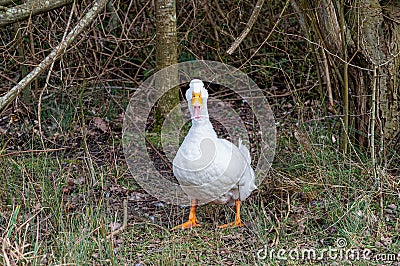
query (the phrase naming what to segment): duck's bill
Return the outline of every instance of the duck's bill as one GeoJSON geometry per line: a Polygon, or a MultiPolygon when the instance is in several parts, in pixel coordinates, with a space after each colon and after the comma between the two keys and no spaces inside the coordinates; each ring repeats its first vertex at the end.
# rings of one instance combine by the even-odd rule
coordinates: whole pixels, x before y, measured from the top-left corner
{"type": "Polygon", "coordinates": [[[198,120],[200,119],[200,115],[201,107],[200,105],[195,105],[194,107],[193,105],[194,115],[194,120],[198,120]]]}

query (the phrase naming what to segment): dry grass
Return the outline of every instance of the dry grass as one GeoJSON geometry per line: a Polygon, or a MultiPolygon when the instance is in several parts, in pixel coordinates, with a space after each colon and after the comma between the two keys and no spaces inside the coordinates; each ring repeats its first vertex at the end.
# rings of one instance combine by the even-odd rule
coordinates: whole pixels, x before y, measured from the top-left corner
{"type": "MultiPolygon", "coordinates": [[[[280,31],[283,27],[286,33],[299,32],[295,16],[288,11],[266,45],[253,56],[273,26],[283,5],[282,1],[276,1],[261,11],[260,18],[233,56],[227,56],[225,52],[244,28],[253,8],[250,1],[214,1],[212,6],[197,2],[180,2],[178,20],[181,61],[207,59],[225,62],[237,67],[249,74],[263,90],[276,116],[279,140],[274,164],[261,187],[243,205],[244,228],[217,230],[216,226],[232,219],[234,214],[230,207],[210,205],[200,207],[198,214],[202,227],[193,230],[170,232],[170,228],[186,219],[188,209],[161,203],[137,186],[128,170],[123,157],[121,143],[122,116],[134,88],[154,72],[154,37],[151,1],[134,1],[129,5],[122,1],[114,1],[118,16],[110,8],[53,68],[46,88],[43,76],[0,117],[0,234],[2,246],[0,260],[3,265],[290,265],[298,265],[298,261],[283,261],[276,258],[257,258],[259,250],[335,248],[337,239],[346,238],[348,248],[369,249],[375,253],[399,253],[400,236],[398,165],[391,164],[391,169],[379,169],[380,185],[372,177],[370,160],[364,151],[357,150],[356,142],[346,157],[338,151],[339,116],[326,116],[321,110],[326,101],[324,92],[319,91],[311,52],[302,41],[280,31]],[[124,231],[111,239],[106,237],[122,225],[123,201],[128,198],[128,225],[124,231]],[[36,110],[42,92],[41,113],[36,110]]],[[[35,18],[29,23],[20,22],[21,37],[10,27],[2,30],[0,52],[1,95],[26,71],[39,62],[60,39],[68,20],[66,8],[35,18]]],[[[303,260],[304,264],[336,265],[327,258],[320,261],[303,260]]],[[[88,1],[81,1],[71,23],[81,14],[88,1]]],[[[370,265],[368,261],[354,261],[353,265],[370,265]]],[[[392,158],[399,158],[395,149],[392,158]]],[[[227,99],[230,94],[221,92],[227,99]]],[[[340,265],[348,262],[336,261],[340,265]]]]}
{"type": "MultiPolygon", "coordinates": [[[[338,155],[335,146],[317,135],[309,135],[300,128],[299,132],[309,139],[307,146],[298,142],[295,137],[282,134],[280,144],[274,165],[262,186],[243,204],[243,217],[247,227],[223,230],[217,229],[217,225],[233,219],[234,210],[227,206],[208,205],[199,207],[198,214],[202,227],[191,230],[170,232],[169,228],[185,220],[189,210],[161,203],[137,187],[123,164],[114,165],[112,161],[95,161],[97,184],[93,185],[90,171],[83,159],[70,160],[74,153],[53,155],[44,153],[33,156],[10,156],[1,159],[7,167],[2,169],[0,175],[10,177],[1,179],[2,193],[2,205],[0,225],[3,243],[1,256],[4,265],[59,265],[65,263],[80,265],[92,264],[97,265],[111,264],[116,265],[224,265],[279,264],[280,259],[258,258],[257,254],[260,250],[321,249],[336,246],[336,240],[343,238],[347,240],[347,248],[372,250],[374,254],[383,253],[398,254],[399,236],[398,189],[398,181],[391,175],[381,176],[385,185],[384,196],[384,216],[381,217],[378,188],[369,177],[370,166],[366,163],[338,155]],[[121,226],[123,213],[122,200],[128,198],[128,227],[122,232],[109,240],[106,236],[121,226]]],[[[355,265],[364,265],[366,261],[355,261],[355,265]]],[[[321,129],[321,124],[315,124],[316,128],[321,129]]]]}

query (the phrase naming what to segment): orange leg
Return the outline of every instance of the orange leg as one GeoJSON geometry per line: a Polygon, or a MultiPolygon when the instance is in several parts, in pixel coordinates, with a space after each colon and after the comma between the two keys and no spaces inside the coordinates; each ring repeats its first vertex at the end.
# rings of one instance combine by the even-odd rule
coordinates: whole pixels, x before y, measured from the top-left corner
{"type": "Polygon", "coordinates": [[[235,202],[235,207],[236,213],[235,222],[232,222],[228,224],[225,224],[217,227],[222,228],[233,227],[244,226],[244,225],[241,220],[240,215],[240,205],[241,203],[239,199],[238,198],[235,202]]]}
{"type": "Polygon", "coordinates": [[[173,228],[170,230],[182,229],[186,229],[194,227],[200,226],[196,217],[197,201],[198,200],[192,200],[191,203],[191,207],[188,221],[173,228]]]}

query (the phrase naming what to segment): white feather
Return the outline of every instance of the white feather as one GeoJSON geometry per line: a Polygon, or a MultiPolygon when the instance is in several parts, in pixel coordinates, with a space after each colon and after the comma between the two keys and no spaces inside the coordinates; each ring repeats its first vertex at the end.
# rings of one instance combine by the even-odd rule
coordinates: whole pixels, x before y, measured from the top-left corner
{"type": "Polygon", "coordinates": [[[197,94],[201,89],[203,105],[201,109],[201,118],[197,120],[192,119],[192,126],[179,149],[176,156],[173,161],[173,172],[181,186],[190,199],[197,199],[199,204],[211,202],[220,203],[234,203],[235,199],[245,200],[255,188],[255,175],[251,165],[251,158],[248,150],[239,139],[238,147],[226,140],[218,138],[209,120],[207,105],[208,94],[201,80],[192,80],[190,87],[186,93],[189,109],[193,117],[193,108],[191,104],[192,91],[195,89],[197,94]]]}

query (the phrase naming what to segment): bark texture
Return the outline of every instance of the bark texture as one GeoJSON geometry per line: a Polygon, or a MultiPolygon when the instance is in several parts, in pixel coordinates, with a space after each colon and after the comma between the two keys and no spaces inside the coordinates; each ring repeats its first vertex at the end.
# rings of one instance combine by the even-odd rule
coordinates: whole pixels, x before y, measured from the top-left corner
{"type": "MultiPolygon", "coordinates": [[[[176,4],[175,0],[155,0],[156,14],[156,64],[157,70],[159,70],[172,65],[177,64],[177,41],[176,18],[176,4]]],[[[156,109],[154,130],[157,132],[161,131],[163,121],[167,114],[172,110],[175,105],[179,103],[179,88],[178,87],[168,90],[158,102],[158,108],[156,109]]],[[[157,87],[164,91],[165,90],[170,88],[170,84],[176,83],[178,76],[177,74],[169,72],[169,75],[160,76],[155,81],[157,87]]]]}
{"type": "MultiPolygon", "coordinates": [[[[27,19],[32,15],[34,16],[63,6],[69,4],[73,2],[73,0],[32,0],[20,5],[9,7],[5,7],[3,6],[0,10],[0,26],[5,26],[22,20],[27,19]]],[[[3,0],[4,4],[8,4],[8,2],[3,0]]]]}
{"type": "Polygon", "coordinates": [[[0,0],[0,6],[6,6],[11,4],[15,1],[13,0],[0,0]]]}
{"type": "MultiPolygon", "coordinates": [[[[375,131],[384,145],[380,149],[386,149],[386,143],[395,143],[394,138],[399,135],[399,107],[400,25],[400,4],[396,1],[361,0],[344,1],[336,0],[297,0],[293,6],[300,12],[302,27],[312,41],[321,45],[328,54],[330,72],[335,73],[335,86],[342,89],[345,85],[343,71],[346,61],[348,65],[349,82],[348,86],[350,113],[353,122],[351,125],[355,130],[353,137],[362,146],[367,146],[371,119],[372,92],[375,79],[373,70],[377,67],[377,92],[376,96],[377,112],[375,131]]],[[[336,100],[342,99],[341,95],[345,91],[338,89],[335,94],[336,100]]]]}
{"type": "MultiPolygon", "coordinates": [[[[351,10],[354,22],[352,26],[351,36],[354,42],[358,44],[360,52],[355,63],[363,64],[370,69],[377,67],[377,102],[378,118],[377,129],[379,133],[383,133],[384,142],[387,143],[396,135],[399,129],[399,83],[400,49],[399,45],[400,41],[400,21],[395,17],[400,15],[400,4],[391,2],[389,6],[382,6],[378,0],[356,0],[351,10]],[[354,30],[358,29],[359,33],[354,30]]],[[[368,72],[357,69],[353,69],[353,74],[354,86],[361,87],[358,90],[360,94],[357,102],[358,112],[362,112],[370,106],[368,99],[373,87],[374,79],[371,71],[368,72]]],[[[366,127],[367,121],[363,119],[364,127],[366,127]]],[[[355,52],[358,47],[351,47],[355,52]]]]}
{"type": "Polygon", "coordinates": [[[175,0],[156,0],[156,54],[156,62],[158,70],[177,63],[177,42],[176,19],[176,5],[175,0]]]}

